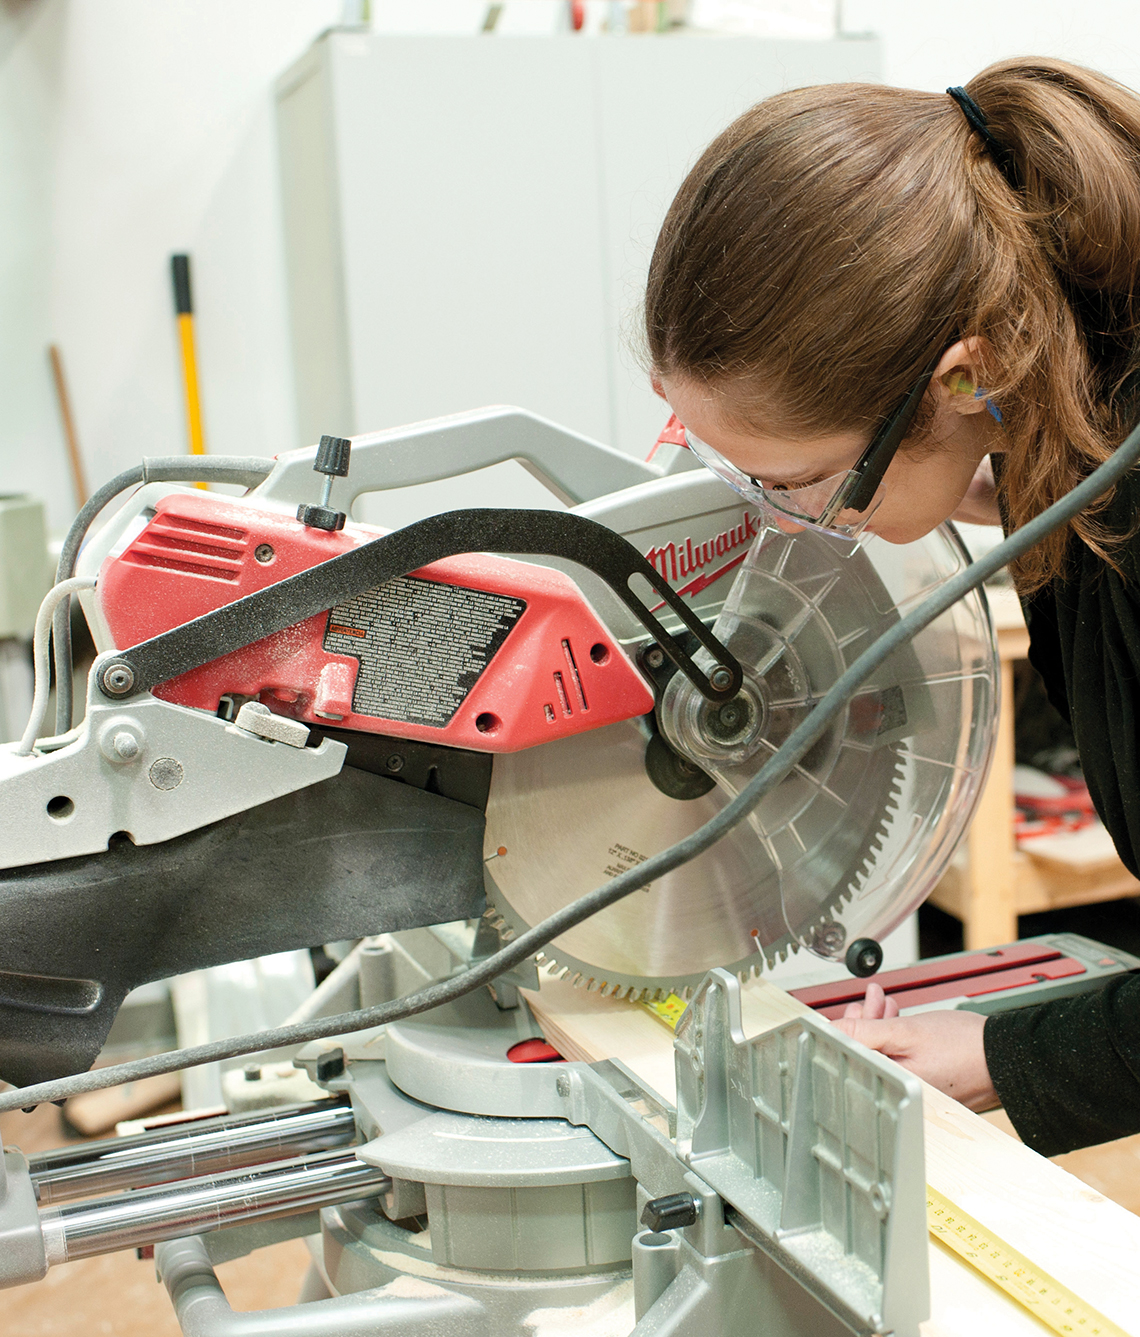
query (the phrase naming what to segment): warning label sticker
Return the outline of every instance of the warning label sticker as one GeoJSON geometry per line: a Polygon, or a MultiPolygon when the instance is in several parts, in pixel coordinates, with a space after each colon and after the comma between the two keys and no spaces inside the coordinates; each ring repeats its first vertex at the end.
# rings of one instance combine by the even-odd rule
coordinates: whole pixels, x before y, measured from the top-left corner
{"type": "Polygon", "coordinates": [[[524,599],[412,577],[402,577],[332,608],[323,643],[326,651],[354,657],[360,662],[353,699],[354,713],[409,723],[443,727],[451,720],[526,608],[524,599]]]}

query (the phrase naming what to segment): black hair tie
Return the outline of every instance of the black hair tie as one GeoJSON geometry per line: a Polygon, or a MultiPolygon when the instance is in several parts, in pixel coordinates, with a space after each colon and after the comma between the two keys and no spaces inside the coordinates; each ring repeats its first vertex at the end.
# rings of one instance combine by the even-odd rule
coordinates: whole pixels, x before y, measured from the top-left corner
{"type": "Polygon", "coordinates": [[[946,92],[959,106],[968,124],[982,139],[995,163],[1013,190],[1019,192],[1023,189],[1021,179],[1010,150],[995,137],[990,129],[985,114],[962,86],[947,88],[946,92]]]}

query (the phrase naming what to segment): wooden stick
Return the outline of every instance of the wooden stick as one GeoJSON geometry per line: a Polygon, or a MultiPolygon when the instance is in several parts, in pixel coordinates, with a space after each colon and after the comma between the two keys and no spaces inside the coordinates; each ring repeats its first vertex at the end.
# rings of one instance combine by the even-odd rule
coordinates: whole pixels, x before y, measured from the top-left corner
{"type": "Polygon", "coordinates": [[[60,347],[54,343],[49,346],[48,351],[69,460],[76,499],[77,509],[82,508],[89,496],[65,374],[60,347]]]}

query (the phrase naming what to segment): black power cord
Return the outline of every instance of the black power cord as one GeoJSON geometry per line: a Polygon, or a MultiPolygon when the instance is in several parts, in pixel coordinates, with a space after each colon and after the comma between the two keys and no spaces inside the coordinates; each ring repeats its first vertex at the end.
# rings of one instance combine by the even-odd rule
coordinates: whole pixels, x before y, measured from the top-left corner
{"type": "Polygon", "coordinates": [[[584,920],[704,852],[749,814],[762,798],[797,764],[861,685],[882,662],[965,595],[1109,490],[1140,458],[1140,427],[1136,428],[1106,462],[1080,484],[982,558],[951,578],[884,633],[848,667],[767,763],[726,807],[690,836],[571,903],[462,974],[429,985],[409,995],[365,1009],[216,1041],[0,1093],[0,1113],[194,1066],[349,1033],[401,1020],[453,1001],[499,977],[584,920]]]}

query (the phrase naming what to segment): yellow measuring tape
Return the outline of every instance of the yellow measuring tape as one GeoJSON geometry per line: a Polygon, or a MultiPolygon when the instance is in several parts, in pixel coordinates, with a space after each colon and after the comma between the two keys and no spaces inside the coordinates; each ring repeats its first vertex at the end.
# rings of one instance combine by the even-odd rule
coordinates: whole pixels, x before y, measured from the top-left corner
{"type": "Polygon", "coordinates": [[[641,1001],[640,1006],[670,1027],[675,1030],[677,1023],[687,1006],[687,1002],[670,992],[664,1000],[641,1001]]]}
{"type": "Polygon", "coordinates": [[[1079,1297],[963,1211],[945,1196],[927,1186],[928,1225],[930,1233],[1052,1330],[1060,1334],[1082,1334],[1086,1337],[1128,1337],[1124,1329],[1107,1319],[1079,1297]]]}
{"type": "MultiPolygon", "coordinates": [[[[1057,1334],[1079,1334],[1083,1337],[1130,1337],[1127,1333],[986,1228],[939,1192],[927,1185],[928,1228],[931,1234],[1057,1334]]],[[[639,1005],[673,1030],[687,1005],[686,1001],[670,993],[664,1000],[644,1001],[639,1005]]]]}

